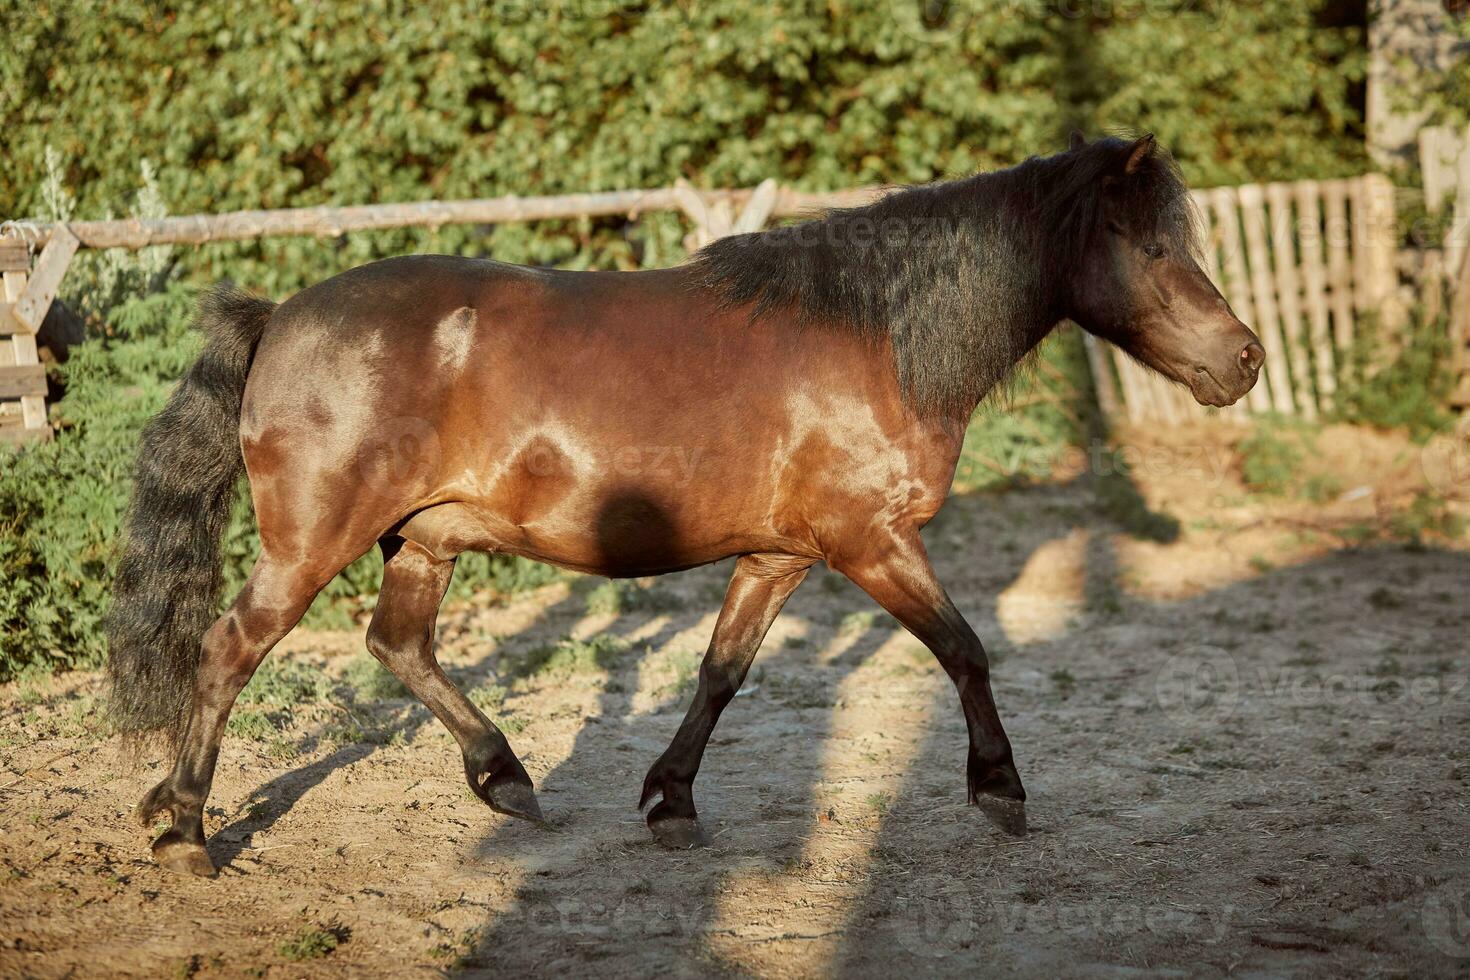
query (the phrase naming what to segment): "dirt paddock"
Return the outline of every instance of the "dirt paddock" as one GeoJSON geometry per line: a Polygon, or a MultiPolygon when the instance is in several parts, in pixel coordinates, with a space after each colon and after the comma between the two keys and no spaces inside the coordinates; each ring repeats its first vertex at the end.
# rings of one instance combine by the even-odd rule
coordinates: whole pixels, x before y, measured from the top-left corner
{"type": "Polygon", "coordinates": [[[954,499],[925,535],[944,580],[995,656],[994,689],[1031,797],[1029,837],[1006,839],[963,803],[965,733],[956,695],[928,652],[839,577],[816,570],[775,625],[745,689],[723,716],[695,789],[712,847],[682,854],[658,850],[634,808],[644,773],[678,727],[729,567],[697,570],[617,593],[580,578],[508,600],[448,606],[439,623],[445,669],[502,721],[536,783],[549,830],[494,815],[465,788],[457,748],[424,708],[391,690],[376,698],[340,694],[362,670],[362,632],[295,632],[273,659],[326,669],[318,694],[257,715],[267,724],[227,738],[207,820],[217,880],[182,879],[155,868],[130,810],[161,769],[126,770],[93,727],[98,678],[77,673],[0,690],[0,975],[17,976],[587,975],[621,976],[1018,975],[1462,975],[1470,970],[1470,553],[1458,544],[1362,540],[1344,529],[1373,522],[1416,468],[1402,445],[1357,443],[1344,455],[1342,494],[1322,505],[1247,496],[1232,469],[1170,465],[1136,477],[1149,507],[1181,521],[1175,541],[1143,541],[1101,510],[1091,477],[954,499]]]}

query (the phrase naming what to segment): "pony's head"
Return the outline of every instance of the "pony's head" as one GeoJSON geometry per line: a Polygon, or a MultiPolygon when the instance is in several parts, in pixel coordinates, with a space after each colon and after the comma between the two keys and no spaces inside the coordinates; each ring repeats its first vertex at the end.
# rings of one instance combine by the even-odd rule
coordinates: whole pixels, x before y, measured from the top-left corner
{"type": "Polygon", "coordinates": [[[1064,300],[1067,315],[1088,331],[1111,342],[1170,379],[1188,387],[1198,403],[1214,406],[1231,405],[1253,387],[1265,355],[1256,335],[1240,321],[1200,267],[1198,233],[1193,206],[1177,167],[1150,134],[1134,141],[1108,137],[1089,144],[1075,133],[1067,156],[1075,158],[1069,172],[1070,193],[1052,199],[1067,210],[1055,218],[1073,239],[1064,300]]]}

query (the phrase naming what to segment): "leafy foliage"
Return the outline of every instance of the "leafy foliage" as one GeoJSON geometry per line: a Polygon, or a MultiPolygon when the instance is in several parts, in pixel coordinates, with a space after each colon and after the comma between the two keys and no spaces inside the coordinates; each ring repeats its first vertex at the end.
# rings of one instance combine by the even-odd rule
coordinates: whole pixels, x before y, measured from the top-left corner
{"type": "MultiPolygon", "coordinates": [[[[0,216],[39,214],[46,143],[56,144],[79,219],[126,208],[144,159],[157,169],[159,191],[177,213],[662,186],[682,176],[708,186],[749,186],[769,176],[811,190],[878,182],[914,182],[1004,165],[1061,148],[1068,129],[1141,128],[1158,133],[1195,183],[1333,176],[1362,169],[1355,82],[1363,72],[1363,29],[1332,24],[1332,2],[1188,0],[1109,4],[789,0],[755,7],[740,0],[557,0],[404,4],[392,1],[237,4],[79,0],[35,5],[8,25],[0,62],[0,115],[10,173],[37,177],[0,184],[0,216]]],[[[192,271],[277,295],[371,258],[408,251],[485,251],[505,260],[590,266],[667,264],[677,259],[677,230],[669,220],[627,225],[620,220],[371,233],[323,242],[295,238],[209,245],[182,256],[192,271]]]]}
{"type": "MultiPolygon", "coordinates": [[[[1008,164],[1062,147],[1067,129],[1146,128],[1160,134],[1195,183],[1337,175],[1363,167],[1354,84],[1362,75],[1362,29],[1330,23],[1335,2],[1171,0],[1145,4],[948,3],[800,0],[756,7],[739,1],[561,0],[403,4],[391,1],[238,4],[81,0],[34,4],[7,22],[0,58],[0,122],[11,180],[0,182],[0,217],[75,218],[175,213],[663,186],[682,176],[705,186],[751,185],[769,176],[814,191],[874,182],[915,182],[1008,164]]],[[[683,260],[682,228],[672,215],[639,219],[386,231],[322,240],[287,238],[149,252],[133,260],[106,253],[80,256],[64,288],[95,334],[60,372],[67,395],[57,406],[58,439],[0,461],[0,678],[24,668],[95,665],[102,656],[100,625],[139,432],[199,348],[187,325],[197,285],[224,277],[275,297],[381,255],[437,250],[572,267],[664,266],[683,260]]],[[[959,485],[976,488],[1044,474],[1052,460],[1030,452],[1083,432],[1074,385],[1086,373],[1075,336],[1048,343],[1034,371],[1012,389],[1012,411],[983,413],[967,443],[959,485]]],[[[336,578],[308,615],[308,624],[341,626],[373,600],[381,565],[374,552],[336,578]]],[[[552,575],[542,565],[465,555],[450,593],[526,588],[552,575]]],[[[243,492],[225,541],[227,596],[241,585],[259,546],[243,492]]],[[[581,662],[580,650],[547,659],[581,662]]]]}

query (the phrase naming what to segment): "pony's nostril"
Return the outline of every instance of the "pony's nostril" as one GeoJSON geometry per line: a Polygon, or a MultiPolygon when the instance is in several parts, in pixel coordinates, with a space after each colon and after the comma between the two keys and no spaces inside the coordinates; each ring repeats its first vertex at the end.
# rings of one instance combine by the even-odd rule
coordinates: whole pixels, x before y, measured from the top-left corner
{"type": "Polygon", "coordinates": [[[1265,359],[1265,351],[1259,344],[1251,342],[1240,352],[1240,361],[1243,368],[1250,373],[1255,373],[1259,370],[1265,359]]]}

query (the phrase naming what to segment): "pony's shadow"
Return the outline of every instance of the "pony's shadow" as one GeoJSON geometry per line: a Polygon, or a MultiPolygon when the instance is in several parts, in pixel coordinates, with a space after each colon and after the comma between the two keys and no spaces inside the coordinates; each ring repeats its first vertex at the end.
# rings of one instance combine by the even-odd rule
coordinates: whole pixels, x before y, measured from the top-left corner
{"type": "MultiPolygon", "coordinates": [[[[294,768],[274,778],[253,792],[242,809],[247,810],[212,836],[207,845],[217,866],[223,867],[251,848],[255,836],[268,831],[295,807],[303,797],[335,771],[370,757],[387,741],[387,737],[377,742],[354,742],[340,746],[325,757],[302,768],[294,768]]],[[[528,633],[550,622],[573,615],[583,605],[586,588],[573,586],[565,597],[539,611],[516,635],[528,633]]],[[[414,700],[403,717],[383,727],[382,735],[409,743],[426,724],[438,724],[426,707],[414,700]]],[[[490,674],[489,663],[496,655],[488,654],[469,666],[445,669],[458,686],[477,682],[490,674]]]]}
{"type": "MultiPolygon", "coordinates": [[[[566,758],[537,781],[557,840],[518,821],[504,821],[475,848],[478,855],[533,854],[538,874],[526,879],[507,908],[484,926],[456,967],[457,976],[518,965],[531,970],[544,950],[536,937],[564,945],[579,928],[619,951],[638,950],[668,927],[684,942],[708,934],[728,876],[753,857],[774,867],[799,857],[805,841],[803,833],[770,833],[765,816],[784,823],[812,811],[833,721],[832,701],[822,699],[890,639],[896,624],[871,618],[858,621],[860,628],[801,615],[800,590],[784,615],[807,620],[809,643],[780,650],[773,672],[758,661],[749,686],[763,688],[753,700],[775,697],[801,709],[800,732],[779,733],[782,781],[776,785],[760,770],[764,760],[729,746],[750,736],[749,725],[762,723],[760,705],[737,699],[726,713],[710,744],[695,791],[712,846],[708,852],[676,853],[660,850],[634,806],[646,770],[668,745],[691,694],[674,692],[638,718],[637,732],[630,729],[637,665],[617,664],[598,693],[596,716],[617,724],[583,724],[566,758]],[[562,878],[574,878],[585,867],[611,865],[632,884],[619,907],[611,909],[584,901],[562,878]],[[800,686],[782,692],[775,683],[782,666],[812,668],[840,636],[846,645],[840,654],[820,662],[821,692],[800,686]],[[617,759],[626,751],[627,764],[607,765],[609,739],[617,759]],[[649,873],[654,863],[665,865],[664,872],[649,873]]],[[[654,650],[699,624],[713,608],[670,618],[641,643],[654,650]]],[[[648,625],[646,617],[627,616],[612,624],[607,632],[627,637],[648,625]]],[[[842,583],[834,587],[860,601],[858,591],[830,573],[816,573],[842,583]]],[[[715,566],[728,574],[730,562],[715,566]]]]}

